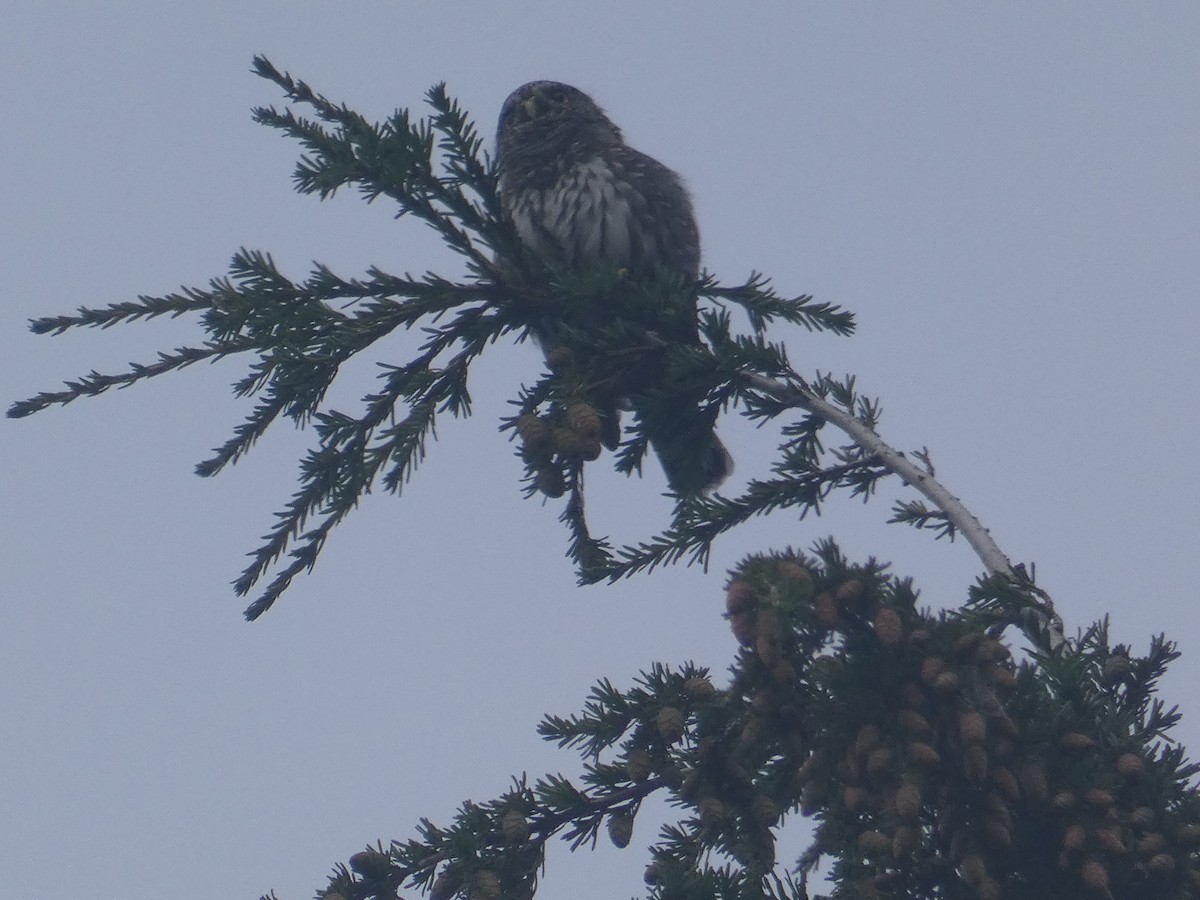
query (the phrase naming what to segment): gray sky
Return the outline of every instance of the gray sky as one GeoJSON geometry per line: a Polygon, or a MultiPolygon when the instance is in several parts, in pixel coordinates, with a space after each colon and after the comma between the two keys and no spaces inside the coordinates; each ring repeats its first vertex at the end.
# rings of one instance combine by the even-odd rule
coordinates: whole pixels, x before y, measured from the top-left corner
{"type": "MultiPolygon", "coordinates": [[[[180,320],[39,339],[25,331],[26,319],[206,283],[241,245],[268,251],[295,277],[317,258],[350,277],[374,263],[389,271],[458,270],[456,261],[416,225],[348,194],[323,205],[290,190],[297,147],[249,120],[251,105],[281,103],[275,87],[248,72],[255,51],[375,119],[420,102],[426,87],[444,79],[489,135],[504,95],[530,78],[557,78],[591,92],[638,147],[679,170],[694,191],[708,267],[729,283],[761,269],[786,293],[812,293],[858,313],[858,337],[785,336],[798,369],[857,373],[863,391],[883,397],[883,435],[904,450],[929,446],[941,479],[981,517],[1012,558],[1033,562],[1072,630],[1111,612],[1116,636],[1143,651],[1152,632],[1168,631],[1186,652],[1163,689],[1186,713],[1179,737],[1197,744],[1197,601],[1200,285],[1200,7],[1193,3],[920,4],[508,3],[469,13],[452,4],[10,3],[0,37],[0,70],[10,106],[0,152],[6,177],[0,357],[5,404],[95,368],[106,372],[198,338],[198,327],[180,320]]],[[[607,675],[623,686],[653,660],[727,666],[735,647],[721,618],[723,573],[746,553],[836,536],[853,559],[875,554],[916,578],[928,605],[958,605],[979,568],[968,547],[886,524],[889,500],[834,502],[823,519],[766,518],[719,544],[712,572],[671,570],[609,588],[576,589],[555,505],[520,499],[518,462],[496,426],[509,398],[540,371],[535,349],[498,347],[477,371],[475,418],[444,423],[430,459],[401,499],[376,494],[331,539],[317,568],[260,621],[248,626],[228,585],[290,491],[308,435],[275,434],[233,471],[206,482],[190,472],[249,410],[227,391],[241,365],[208,366],[0,426],[4,605],[0,606],[1,860],[7,896],[97,898],[311,896],[333,864],[378,838],[407,838],[421,815],[445,823],[462,799],[495,797],[518,772],[578,771],[573,758],[537,740],[538,717],[577,710],[593,681],[607,675]]],[[[647,819],[626,851],[552,855],[543,895],[588,900],[636,894],[655,824],[647,819]]],[[[589,476],[597,529],[622,542],[652,534],[669,513],[660,472],[629,482],[595,465],[589,476]]],[[[739,464],[734,482],[768,471],[775,436],[730,417],[721,430],[739,464]]],[[[345,407],[374,386],[370,364],[347,369],[337,403],[345,407]]]]}

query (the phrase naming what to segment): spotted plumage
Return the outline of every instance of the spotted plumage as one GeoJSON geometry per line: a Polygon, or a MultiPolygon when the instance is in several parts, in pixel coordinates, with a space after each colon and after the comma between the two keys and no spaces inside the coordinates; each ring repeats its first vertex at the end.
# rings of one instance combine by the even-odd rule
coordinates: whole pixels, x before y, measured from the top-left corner
{"type": "MultiPolygon", "coordinates": [[[[571,86],[551,81],[534,81],[519,88],[506,99],[499,120],[496,145],[500,200],[523,244],[549,264],[580,272],[620,270],[635,278],[672,277],[697,278],[700,262],[699,234],[688,193],[677,175],[658,161],[626,145],[620,130],[588,95],[571,86]]],[[[729,474],[733,462],[714,432],[715,411],[702,408],[703,396],[684,389],[666,398],[632,400],[674,492],[688,495],[712,489],[729,474]]],[[[680,342],[699,342],[694,314],[684,328],[663,338],[680,342]]]]}

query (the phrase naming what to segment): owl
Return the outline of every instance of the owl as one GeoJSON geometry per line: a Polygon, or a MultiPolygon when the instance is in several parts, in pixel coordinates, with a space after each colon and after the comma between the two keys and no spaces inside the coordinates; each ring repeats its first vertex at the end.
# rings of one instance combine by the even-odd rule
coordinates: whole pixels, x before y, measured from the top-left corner
{"type": "MultiPolygon", "coordinates": [[[[679,177],[660,162],[626,145],[620,130],[588,95],[571,86],[551,81],[534,81],[517,88],[505,101],[499,119],[496,143],[496,164],[500,202],[524,246],[547,263],[581,273],[618,270],[629,278],[650,279],[663,275],[695,281],[700,263],[699,233],[689,196],[679,177]]],[[[652,369],[642,391],[632,389],[627,400],[638,414],[675,494],[692,495],[714,489],[732,470],[732,459],[714,432],[715,411],[704,408],[704,393],[657,383],[652,369]]],[[[660,339],[700,345],[694,305],[688,322],[660,339]]]]}

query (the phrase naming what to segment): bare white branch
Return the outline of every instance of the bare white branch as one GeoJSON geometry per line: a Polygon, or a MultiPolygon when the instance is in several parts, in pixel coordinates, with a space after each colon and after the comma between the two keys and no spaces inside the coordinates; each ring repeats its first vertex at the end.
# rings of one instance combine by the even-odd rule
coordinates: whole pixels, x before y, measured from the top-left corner
{"type": "Polygon", "coordinates": [[[873,457],[928,499],[967,540],[981,560],[989,574],[1005,576],[1021,586],[1029,596],[1041,629],[1045,632],[1052,651],[1065,644],[1062,621],[1055,611],[1050,597],[1030,582],[1023,569],[1019,572],[975,515],[955,496],[936,480],[926,452],[919,453],[920,465],[888,444],[872,429],[849,412],[825,400],[803,386],[785,383],[753,373],[743,373],[744,380],[756,389],[782,403],[807,410],[843,431],[867,454],[873,457]]]}

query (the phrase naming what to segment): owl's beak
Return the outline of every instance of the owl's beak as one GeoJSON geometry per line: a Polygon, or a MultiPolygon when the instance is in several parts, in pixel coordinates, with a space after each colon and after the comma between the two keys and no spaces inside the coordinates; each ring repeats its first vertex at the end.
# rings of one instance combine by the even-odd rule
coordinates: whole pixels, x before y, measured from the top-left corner
{"type": "Polygon", "coordinates": [[[539,112],[539,98],[537,94],[533,94],[520,103],[522,110],[526,119],[529,120],[536,118],[539,112]]]}

